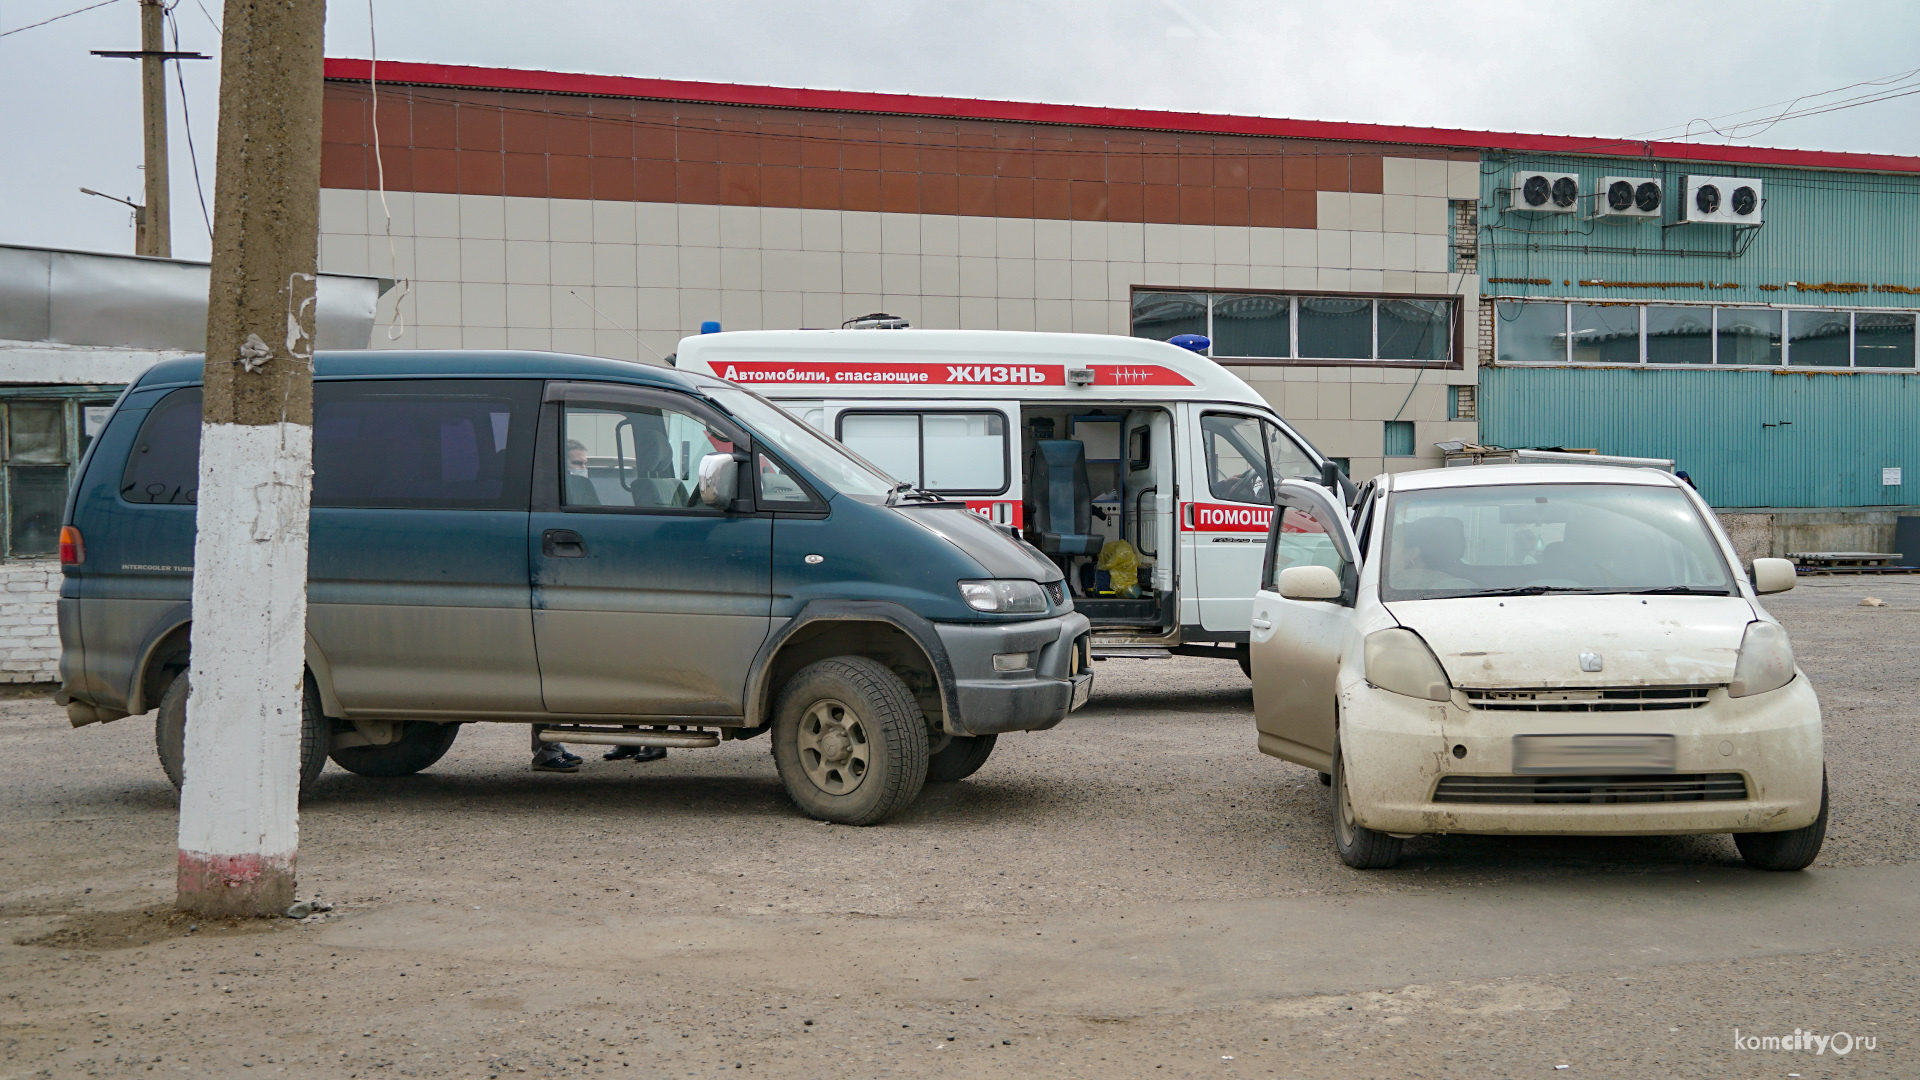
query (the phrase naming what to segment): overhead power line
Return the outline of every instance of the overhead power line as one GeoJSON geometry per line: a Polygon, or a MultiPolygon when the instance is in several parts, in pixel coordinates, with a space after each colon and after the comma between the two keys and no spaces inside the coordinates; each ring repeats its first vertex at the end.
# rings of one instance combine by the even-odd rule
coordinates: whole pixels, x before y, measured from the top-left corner
{"type": "Polygon", "coordinates": [[[31,24],[0,32],[0,38],[43,26],[92,10],[118,2],[118,0],[100,0],[100,2],[31,24]]]}

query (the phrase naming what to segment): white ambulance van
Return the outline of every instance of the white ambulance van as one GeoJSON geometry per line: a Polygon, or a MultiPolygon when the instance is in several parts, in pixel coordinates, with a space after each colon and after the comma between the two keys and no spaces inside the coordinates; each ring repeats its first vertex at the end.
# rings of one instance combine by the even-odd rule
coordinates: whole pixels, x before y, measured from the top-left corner
{"type": "Polygon", "coordinates": [[[978,514],[1014,529],[1063,567],[1078,610],[1092,621],[1094,657],[1162,657],[1171,653],[1236,658],[1245,668],[1253,594],[1257,592],[1274,488],[1283,479],[1299,478],[1353,489],[1336,467],[1288,426],[1250,386],[1205,356],[1165,342],[1108,335],[899,329],[843,329],[712,333],[682,340],[677,366],[726,379],[771,398],[905,484],[965,503],[978,514]],[[1136,571],[1127,585],[1128,553],[1136,571]]]}

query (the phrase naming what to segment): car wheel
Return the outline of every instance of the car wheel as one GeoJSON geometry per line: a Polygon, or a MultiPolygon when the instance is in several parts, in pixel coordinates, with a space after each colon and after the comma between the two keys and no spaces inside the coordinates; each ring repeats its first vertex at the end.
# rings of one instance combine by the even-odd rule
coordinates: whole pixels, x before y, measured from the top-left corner
{"type": "MultiPolygon", "coordinates": [[[[184,735],[187,701],[190,689],[188,672],[182,671],[174,679],[162,697],[155,721],[156,750],[164,772],[177,791],[184,783],[184,735]]],[[[328,756],[331,722],[323,713],[317,689],[310,674],[305,679],[303,699],[301,758],[299,789],[302,795],[310,791],[324,767],[328,756]]]]}
{"type": "Polygon", "coordinates": [[[889,669],[868,657],[842,656],[816,662],[797,673],[782,690],[773,728],[773,753],[784,787],[802,811],[818,819],[852,825],[878,824],[913,802],[927,778],[929,759],[927,724],[909,687],[889,669]]]}
{"type": "Polygon", "coordinates": [[[1775,832],[1734,834],[1733,839],[1744,861],[1753,868],[1774,871],[1795,871],[1804,869],[1814,861],[1822,846],[1828,822],[1828,796],[1826,775],[1823,767],[1822,800],[1816,821],[1800,829],[1775,832]]]}
{"type": "Polygon", "coordinates": [[[407,721],[399,739],[389,745],[345,747],[332,752],[331,758],[340,767],[361,776],[381,778],[401,777],[418,773],[439,761],[452,745],[459,732],[461,724],[418,721],[407,721]]]}
{"type": "Polygon", "coordinates": [[[1356,869],[1385,869],[1394,867],[1400,859],[1403,843],[1401,839],[1359,825],[1353,815],[1344,763],[1336,733],[1332,765],[1332,817],[1336,849],[1343,862],[1356,869]]]}
{"type": "Polygon", "coordinates": [[[929,783],[959,781],[974,774],[988,760],[998,736],[990,734],[976,737],[953,736],[942,750],[931,755],[928,765],[926,779],[929,783]]]}

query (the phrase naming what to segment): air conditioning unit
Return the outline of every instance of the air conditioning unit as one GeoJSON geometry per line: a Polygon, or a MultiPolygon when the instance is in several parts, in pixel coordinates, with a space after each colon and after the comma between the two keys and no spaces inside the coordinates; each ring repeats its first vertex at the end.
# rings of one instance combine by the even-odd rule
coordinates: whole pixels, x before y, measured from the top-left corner
{"type": "Polygon", "coordinates": [[[1593,197],[1593,217],[1632,218],[1660,218],[1664,210],[1665,196],[1662,182],[1658,179],[1639,177],[1603,176],[1598,180],[1593,197]]]}
{"type": "Polygon", "coordinates": [[[1580,190],[1578,174],[1559,174],[1540,172],[1519,171],[1514,173],[1509,191],[1508,209],[1513,211],[1539,213],[1576,213],[1580,190]]]}
{"type": "Polygon", "coordinates": [[[1682,199],[1678,208],[1681,221],[1757,225],[1762,223],[1764,202],[1762,180],[1716,176],[1687,176],[1682,179],[1682,199]]]}

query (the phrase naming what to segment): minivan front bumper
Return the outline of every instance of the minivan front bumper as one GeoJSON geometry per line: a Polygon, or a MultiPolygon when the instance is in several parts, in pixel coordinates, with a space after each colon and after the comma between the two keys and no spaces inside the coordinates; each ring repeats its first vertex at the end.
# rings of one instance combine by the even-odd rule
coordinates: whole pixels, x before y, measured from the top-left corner
{"type": "Polygon", "coordinates": [[[1090,623],[1084,614],[1072,612],[1051,618],[996,625],[940,623],[935,626],[951,666],[957,716],[950,713],[946,724],[951,735],[973,736],[1052,728],[1088,699],[1092,679],[1086,646],[1090,623]],[[1031,665],[1018,671],[996,671],[995,655],[1029,653],[1031,665]]]}

